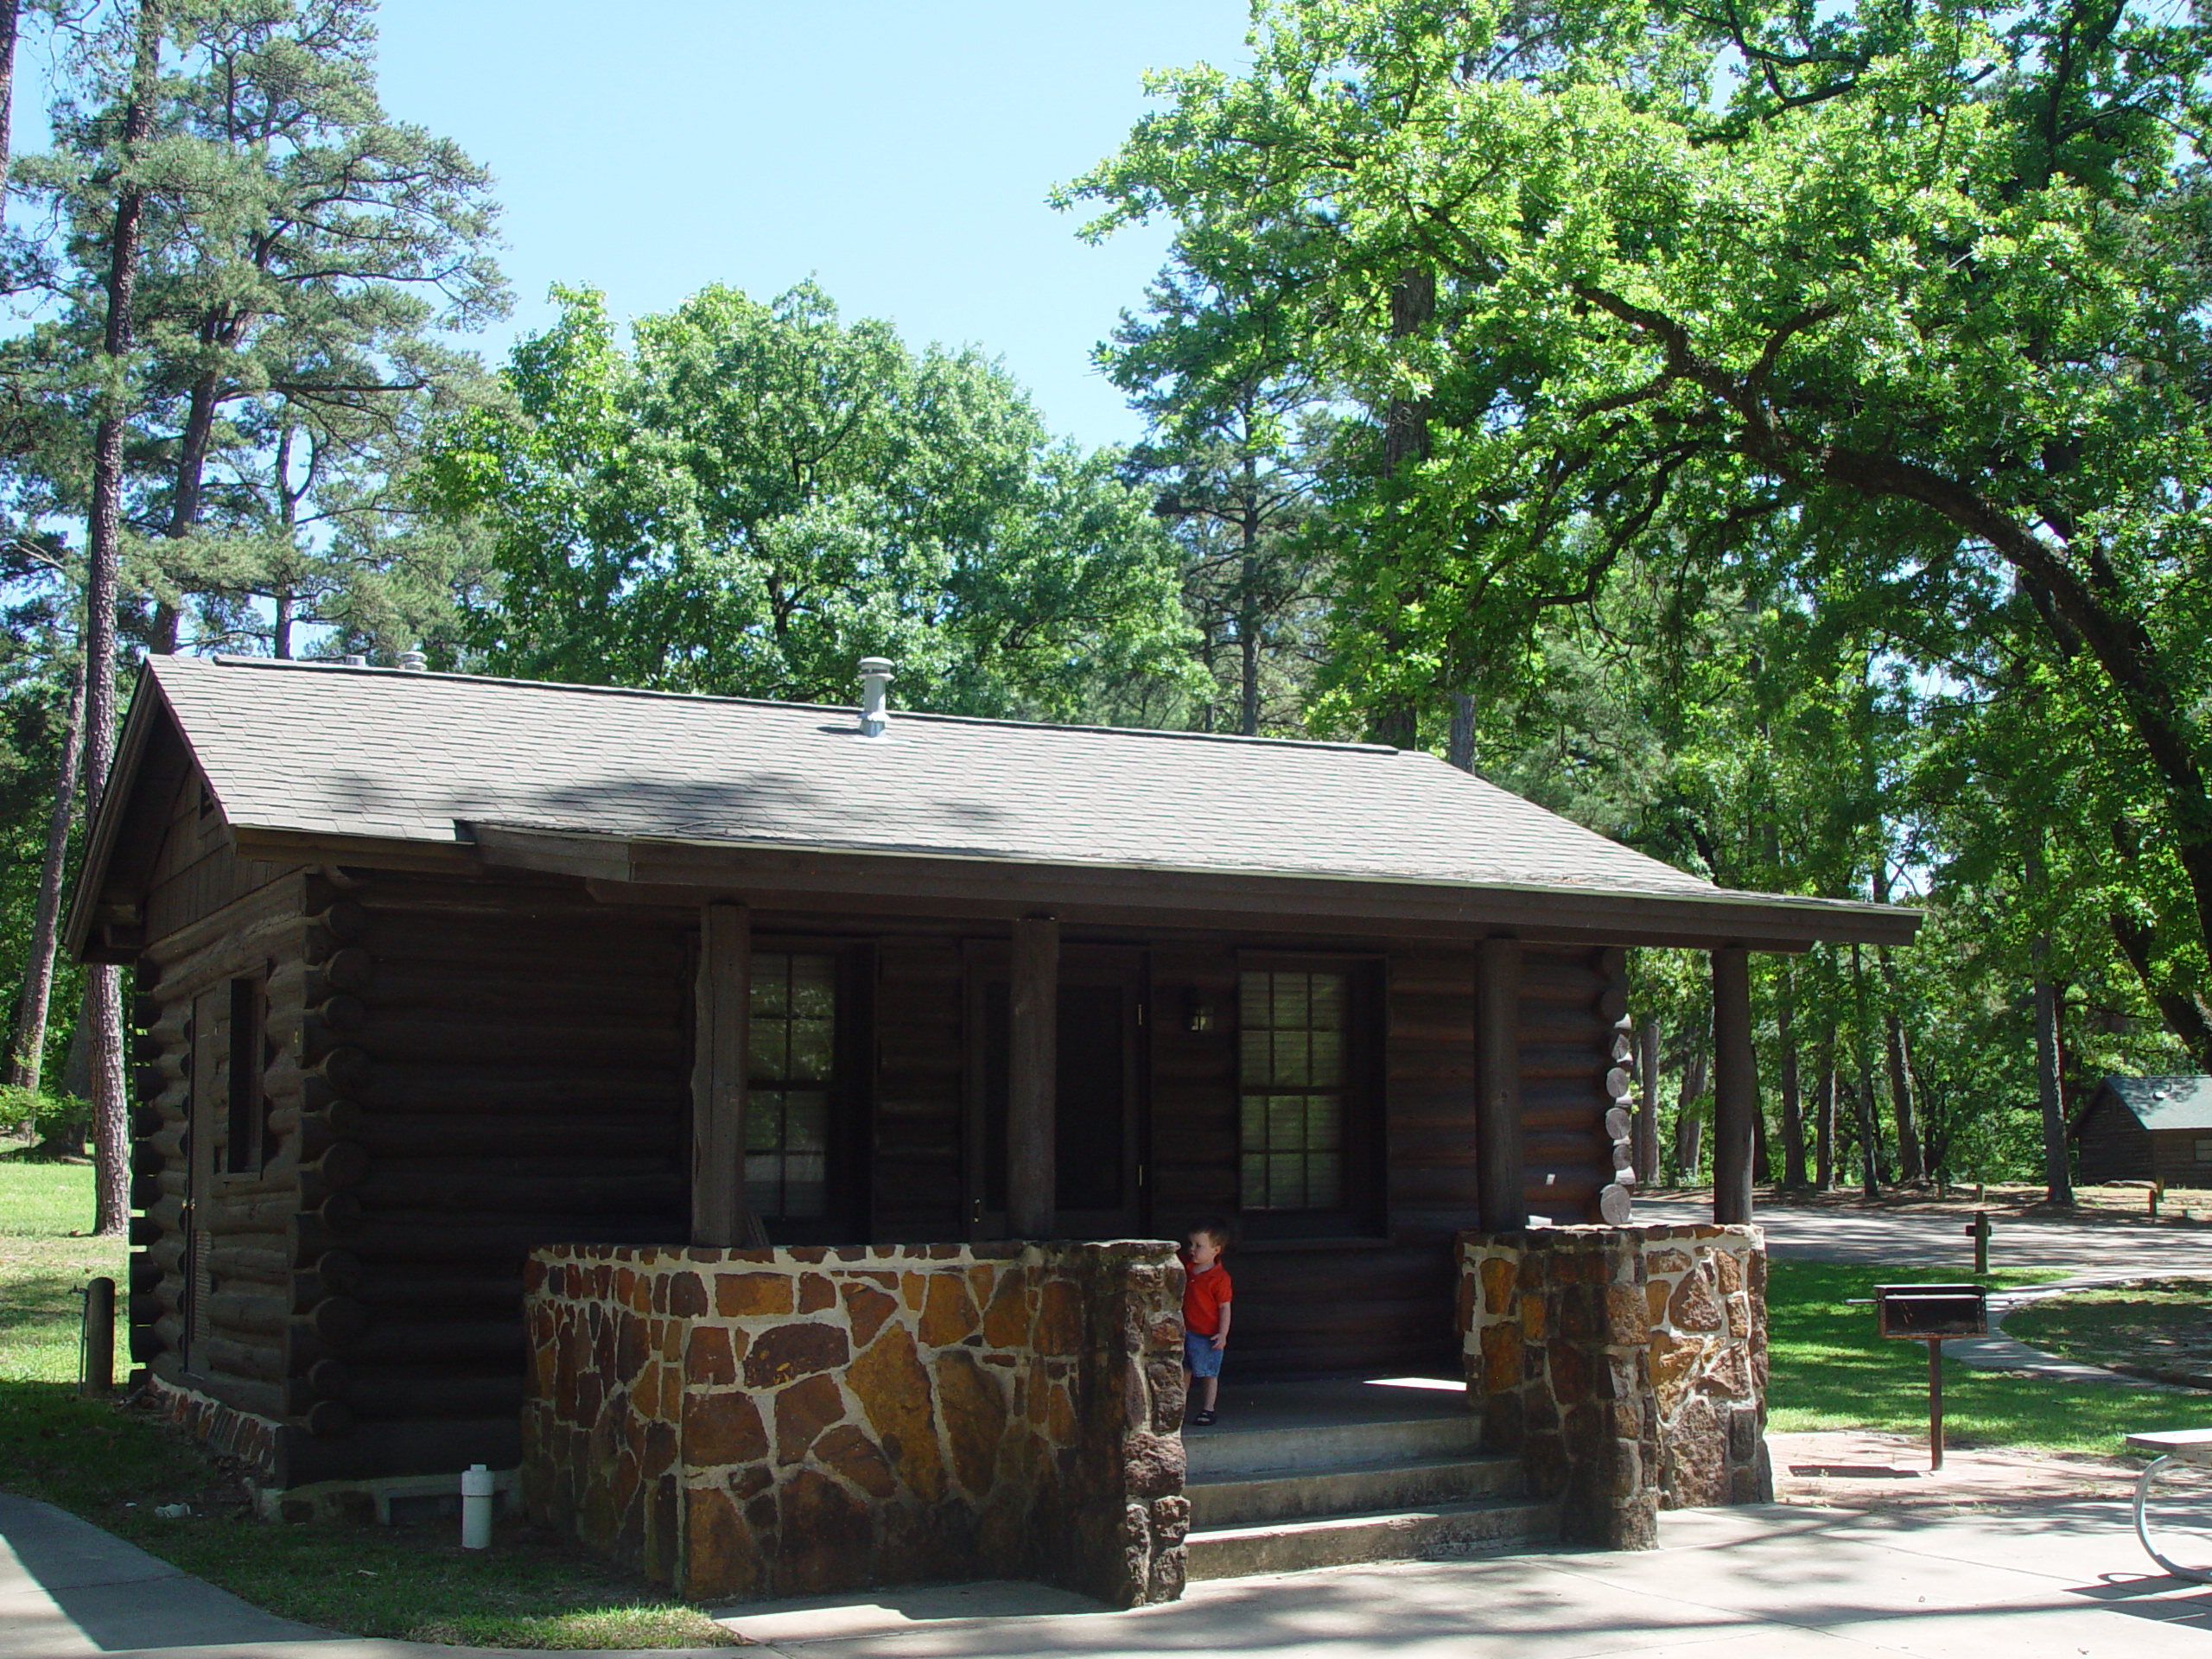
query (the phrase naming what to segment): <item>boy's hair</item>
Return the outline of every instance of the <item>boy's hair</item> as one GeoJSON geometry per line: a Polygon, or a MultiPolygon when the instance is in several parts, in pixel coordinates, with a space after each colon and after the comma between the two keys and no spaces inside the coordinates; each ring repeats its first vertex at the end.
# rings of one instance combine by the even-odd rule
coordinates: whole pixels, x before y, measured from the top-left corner
{"type": "Polygon", "coordinates": [[[1194,1224],[1185,1230],[1185,1236],[1193,1238],[1202,1235],[1218,1249],[1225,1251],[1232,1243],[1232,1230],[1227,1222],[1218,1218],[1210,1217],[1194,1224]]]}

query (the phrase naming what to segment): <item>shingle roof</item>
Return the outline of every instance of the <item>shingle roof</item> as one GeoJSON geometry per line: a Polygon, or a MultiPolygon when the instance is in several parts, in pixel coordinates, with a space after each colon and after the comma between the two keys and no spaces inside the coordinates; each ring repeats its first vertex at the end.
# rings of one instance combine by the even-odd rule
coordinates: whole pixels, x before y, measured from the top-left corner
{"type": "MultiPolygon", "coordinates": [[[[865,739],[850,709],[244,658],[163,657],[148,664],[232,828],[452,844],[478,825],[728,846],[909,855],[1043,864],[1548,890],[1719,902],[1754,901],[1640,854],[1424,753],[1378,747],[1058,726],[894,712],[887,737],[865,739]]],[[[1866,907],[1798,899],[1781,902],[1857,912],[1866,907]]]]}
{"type": "Polygon", "coordinates": [[[2149,1130],[2212,1130],[2212,1076],[2107,1077],[2103,1082],[2149,1130]]]}

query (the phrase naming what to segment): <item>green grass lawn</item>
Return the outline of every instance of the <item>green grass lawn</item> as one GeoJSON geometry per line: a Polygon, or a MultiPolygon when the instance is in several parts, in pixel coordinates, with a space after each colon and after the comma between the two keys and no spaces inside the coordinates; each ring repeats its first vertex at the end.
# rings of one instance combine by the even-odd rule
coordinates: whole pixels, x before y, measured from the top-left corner
{"type": "MultiPolygon", "coordinates": [[[[1869,1298],[1876,1283],[1951,1279],[1958,1275],[1931,1270],[1777,1262],[1770,1267],[1770,1427],[1780,1432],[1866,1428],[1923,1435],[1927,1421],[1927,1370],[1923,1343],[1878,1338],[1872,1306],[1849,1305],[1852,1298],[1869,1298]]],[[[2072,1385],[1976,1370],[1947,1359],[1943,1371],[1947,1439],[1958,1446],[2005,1446],[2113,1453],[2121,1452],[2124,1434],[2147,1429],[2212,1427],[2212,1394],[2197,1395],[2091,1384],[2072,1385]]],[[[1985,1281],[1993,1287],[2019,1286],[2064,1276],[2053,1271],[1995,1274],[1985,1281]]],[[[2006,1332],[2031,1340],[2014,1319],[2006,1332]]]]}
{"type": "Polygon", "coordinates": [[[2200,1279],[2143,1280],[2129,1285],[2091,1287],[2043,1300],[2024,1307],[2007,1320],[2007,1332],[2043,1350],[2089,1363],[2132,1367],[2142,1374],[2196,1383],[2212,1371],[2212,1283],[2200,1279]]]}
{"type": "Polygon", "coordinates": [[[123,1280],[125,1249],[120,1241],[69,1236],[90,1227],[92,1200],[89,1168],[0,1161],[0,1487],[54,1502],[168,1560],[283,1616],[350,1634],[539,1649],[729,1645],[734,1639],[700,1611],[561,1538],[517,1522],[503,1522],[492,1551],[461,1551],[457,1522],[410,1528],[270,1525],[243,1515],[237,1495],[182,1439],[144,1414],[76,1396],[81,1286],[98,1274],[123,1280]],[[153,1509],[182,1501],[193,1508],[190,1518],[164,1521],[153,1509]]]}

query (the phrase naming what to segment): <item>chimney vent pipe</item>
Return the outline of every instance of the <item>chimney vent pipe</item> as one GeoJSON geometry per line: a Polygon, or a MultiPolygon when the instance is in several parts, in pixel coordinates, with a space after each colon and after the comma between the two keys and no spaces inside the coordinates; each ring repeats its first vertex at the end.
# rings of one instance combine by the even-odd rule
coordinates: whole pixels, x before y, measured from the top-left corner
{"type": "Polygon", "coordinates": [[[873,738],[883,736],[887,725],[887,691],[894,676],[894,664],[888,659],[873,657],[862,658],[859,664],[862,689],[861,715],[862,735],[873,738]]]}
{"type": "Polygon", "coordinates": [[[427,658],[425,654],[417,649],[399,652],[397,664],[402,671],[414,672],[427,672],[427,658]]]}

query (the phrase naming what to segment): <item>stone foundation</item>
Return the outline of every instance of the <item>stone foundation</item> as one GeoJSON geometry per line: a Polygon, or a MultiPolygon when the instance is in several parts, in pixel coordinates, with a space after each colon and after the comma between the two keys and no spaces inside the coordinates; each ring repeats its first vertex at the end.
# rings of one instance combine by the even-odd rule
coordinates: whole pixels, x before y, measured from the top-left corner
{"type": "Polygon", "coordinates": [[[1771,1477],[1763,1437],[1767,1367],[1764,1243],[1753,1227],[1563,1227],[1459,1236],[1460,1282],[1458,1316],[1472,1408],[1482,1414],[1485,1447],[1522,1456],[1532,1495],[1560,1499],[1566,1540],[1617,1549],[1654,1546],[1657,1509],[1771,1501],[1771,1477]]]}
{"type": "Polygon", "coordinates": [[[1183,1491],[1180,1269],[1167,1243],[1122,1243],[705,1250],[568,1245],[534,1252],[525,1281],[534,1370],[524,1414],[523,1496],[531,1514],[697,1599],[832,1592],[882,1584],[978,1577],[1038,1578],[1122,1605],[1175,1599],[1183,1588],[1188,1506],[1183,1491]]]}

